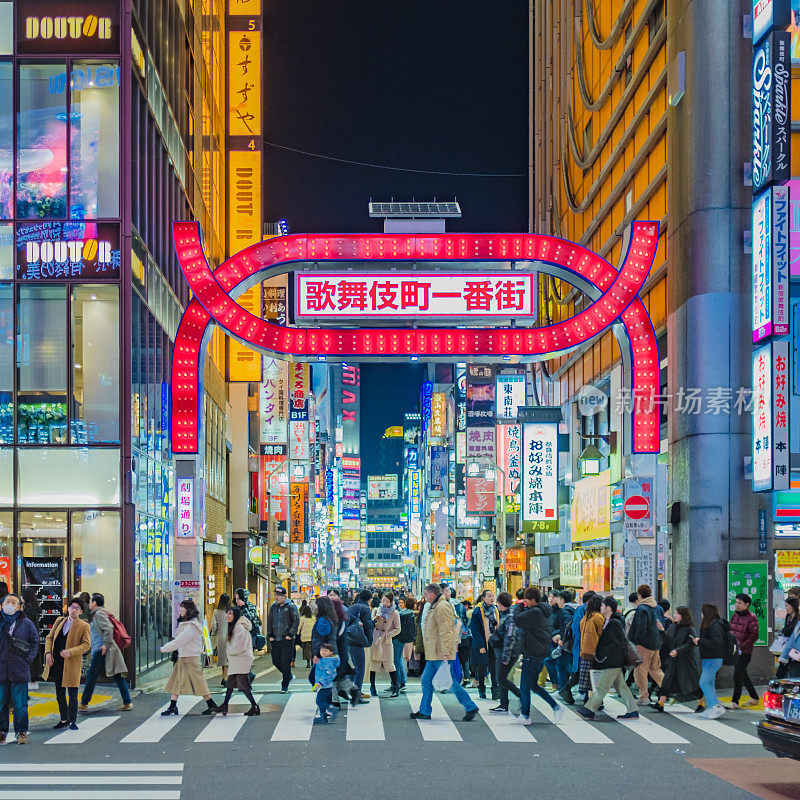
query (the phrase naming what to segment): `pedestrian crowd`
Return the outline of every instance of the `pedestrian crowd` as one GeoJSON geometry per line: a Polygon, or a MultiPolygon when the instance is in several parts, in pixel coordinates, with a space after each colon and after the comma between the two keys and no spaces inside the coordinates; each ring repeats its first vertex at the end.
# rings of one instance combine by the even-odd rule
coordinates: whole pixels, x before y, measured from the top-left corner
{"type": "MultiPolygon", "coordinates": [[[[390,681],[384,695],[391,700],[406,690],[408,676],[420,677],[422,697],[413,719],[431,719],[434,691],[451,692],[464,708],[464,721],[474,720],[479,708],[466,689],[476,689],[480,698],[496,701],[489,713],[510,714],[510,696],[519,699],[519,724],[531,725],[531,694],[537,695],[551,710],[553,723],[565,721],[567,704],[585,719],[594,719],[612,689],[626,707],[618,719],[636,719],[642,705],[661,713],[668,702],[697,701],[696,713],[712,720],[735,708],[758,706],[759,697],[748,671],[760,629],[748,594],[738,594],[730,621],[712,604],[703,604],[698,626],[689,608],[655,600],[648,584],[629,596],[629,608],[622,614],[617,599],[588,590],[579,599],[572,589],[545,593],[533,586],[515,593],[483,591],[473,607],[469,599],[458,600],[448,584],[428,584],[419,600],[408,594],[366,589],[355,592],[330,589],[326,595],[303,600],[299,609],[282,586],[276,587],[263,636],[262,620],[246,589],[237,589],[232,598],[222,593],[212,616],[210,631],[226,696],[221,704],[215,703],[200,664],[205,645],[203,619],[192,599],[181,602],[174,637],[160,648],[172,657],[173,669],[165,688],[171,697],[163,716],[177,715],[180,695],[202,696],[207,702],[203,715],[226,714],[236,690],[250,702],[247,717],[261,714],[252,691],[254,654],[268,647],[284,693],[289,691],[299,647],[316,694],[316,724],[332,723],[343,702],[359,706],[378,696],[377,677],[386,672],[390,681]],[[733,696],[722,705],[716,693],[716,678],[723,665],[733,666],[733,696]]],[[[28,692],[32,665],[43,650],[42,680],[53,681],[60,718],[54,728],[77,730],[77,713],[87,709],[101,674],[116,682],[124,711],[132,708],[123,651],[131,641],[123,625],[106,609],[103,594],[85,594],[71,599],[43,640],[20,597],[0,581],[0,744],[8,737],[10,708],[18,744],[28,742],[28,692]]],[[[786,591],[784,623],[770,648],[777,660],[777,677],[800,678],[800,590],[786,591]]]]}

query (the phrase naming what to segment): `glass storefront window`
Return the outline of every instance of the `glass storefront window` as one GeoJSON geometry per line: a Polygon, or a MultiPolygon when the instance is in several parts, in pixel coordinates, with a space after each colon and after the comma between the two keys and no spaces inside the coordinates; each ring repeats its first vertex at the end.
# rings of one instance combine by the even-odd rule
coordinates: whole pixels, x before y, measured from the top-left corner
{"type": "Polygon", "coordinates": [[[119,291],[116,285],[81,285],[72,288],[72,307],[73,387],[71,434],[73,444],[120,442],[120,426],[119,291]]]}
{"type": "Polygon", "coordinates": [[[9,591],[13,590],[14,584],[12,575],[13,553],[13,514],[10,512],[0,512],[0,588],[3,588],[1,584],[5,583],[6,587],[9,591]]]}
{"type": "Polygon", "coordinates": [[[70,108],[70,219],[114,218],[119,216],[119,105],[120,67],[116,62],[72,61],[70,108]]]}
{"type": "Polygon", "coordinates": [[[67,195],[67,148],[66,63],[44,64],[21,64],[19,68],[19,106],[17,120],[17,217],[21,219],[62,219],[66,217],[67,195]]]}
{"type": "Polygon", "coordinates": [[[66,289],[64,285],[19,286],[17,353],[19,387],[18,406],[18,439],[19,443],[54,444],[66,443],[67,410],[66,289]]]}
{"type": "Polygon", "coordinates": [[[14,371],[13,336],[14,327],[13,312],[13,286],[9,284],[0,284],[0,444],[13,444],[13,405],[14,371]]]}
{"type": "Polygon", "coordinates": [[[120,609],[120,515],[118,511],[91,510],[71,512],[71,539],[72,581],[71,590],[74,595],[86,590],[88,593],[99,592],[104,595],[106,605],[114,614],[118,614],[120,609]]]}
{"type": "Polygon", "coordinates": [[[8,1],[0,2],[0,55],[13,55],[13,2],[8,1]]]}
{"type": "MultiPolygon", "coordinates": [[[[0,63],[0,219],[13,219],[13,162],[12,158],[13,148],[13,68],[11,63],[0,63]]],[[[0,6],[0,52],[4,52],[2,38],[7,30],[10,36],[13,29],[11,22],[6,29],[3,17],[3,7],[11,5],[3,2],[0,6]]]]}
{"type": "Polygon", "coordinates": [[[18,448],[17,496],[19,505],[35,506],[115,506],[120,504],[120,452],[118,448],[63,448],[18,448]]]}
{"type": "MultiPolygon", "coordinates": [[[[14,225],[6,222],[0,225],[0,280],[12,280],[14,277],[14,225]]],[[[2,142],[0,142],[0,215],[2,211],[3,175],[2,156],[2,142]]],[[[2,134],[1,129],[2,123],[0,120],[0,140],[2,139],[2,134]]]]}

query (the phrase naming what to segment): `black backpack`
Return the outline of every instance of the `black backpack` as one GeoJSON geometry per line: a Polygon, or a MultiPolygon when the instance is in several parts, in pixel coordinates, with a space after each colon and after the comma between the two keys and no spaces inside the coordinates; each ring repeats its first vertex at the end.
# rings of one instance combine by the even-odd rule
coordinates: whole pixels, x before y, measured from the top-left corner
{"type": "Polygon", "coordinates": [[[730,629],[730,624],[727,620],[719,619],[723,626],[723,631],[725,635],[723,650],[723,665],[728,666],[735,666],[739,658],[738,650],[739,650],[737,638],[730,629]]]}
{"type": "Polygon", "coordinates": [[[401,630],[397,637],[398,641],[405,644],[414,642],[416,637],[416,625],[414,615],[413,613],[400,613],[400,620],[401,630]]]}

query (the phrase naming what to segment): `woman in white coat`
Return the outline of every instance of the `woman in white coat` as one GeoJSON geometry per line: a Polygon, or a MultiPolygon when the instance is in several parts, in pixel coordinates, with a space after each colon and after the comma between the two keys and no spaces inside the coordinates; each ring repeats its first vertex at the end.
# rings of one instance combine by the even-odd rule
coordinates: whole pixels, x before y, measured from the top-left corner
{"type": "Polygon", "coordinates": [[[256,716],[260,714],[260,708],[256,703],[253,695],[249,676],[254,658],[251,633],[252,624],[242,613],[239,607],[234,606],[227,609],[227,618],[228,628],[227,637],[228,675],[225,698],[218,711],[226,716],[228,709],[228,705],[234,691],[238,689],[244,694],[251,703],[251,708],[243,715],[248,716],[256,716]]]}
{"type": "Polygon", "coordinates": [[[211,695],[200,665],[200,657],[204,651],[203,626],[199,619],[199,612],[191,598],[180,602],[180,614],[176,636],[160,648],[161,652],[177,651],[177,659],[174,664],[172,673],[165,686],[165,690],[171,693],[171,703],[161,716],[178,715],[177,700],[180,695],[201,695],[206,701],[208,708],[201,713],[208,716],[219,710],[211,695]]]}

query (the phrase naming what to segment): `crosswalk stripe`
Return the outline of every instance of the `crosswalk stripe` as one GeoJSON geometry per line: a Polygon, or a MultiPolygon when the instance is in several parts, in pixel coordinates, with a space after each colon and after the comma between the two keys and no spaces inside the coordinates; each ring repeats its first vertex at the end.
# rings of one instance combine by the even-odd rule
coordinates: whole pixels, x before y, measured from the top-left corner
{"type": "Polygon", "coordinates": [[[287,702],[271,737],[271,741],[309,741],[313,727],[313,719],[316,709],[315,694],[304,692],[290,694],[287,702]]]}
{"type": "Polygon", "coordinates": [[[183,763],[59,763],[50,762],[46,763],[23,763],[5,764],[0,767],[0,778],[4,773],[15,772],[41,772],[45,771],[66,772],[140,772],[147,771],[160,772],[183,771],[183,763]]]}
{"type": "Polygon", "coordinates": [[[367,704],[361,704],[349,708],[347,712],[347,719],[346,740],[351,741],[385,741],[385,735],[381,711],[381,704],[378,698],[374,698],[367,704]]]}
{"type": "MultiPolygon", "coordinates": [[[[232,742],[241,729],[249,718],[244,716],[243,712],[239,713],[229,714],[227,716],[215,715],[195,739],[194,741],[199,743],[206,742],[232,742]]],[[[253,696],[257,705],[261,699],[260,693],[253,696]]]]}
{"type": "MultiPolygon", "coordinates": [[[[180,785],[182,781],[182,775],[141,776],[135,775],[126,776],[116,775],[105,775],[103,776],[92,776],[104,784],[115,785],[180,785]]],[[[7,782],[13,785],[83,785],[93,778],[79,775],[59,776],[50,775],[46,776],[18,776],[7,782]]]]}
{"type": "Polygon", "coordinates": [[[476,702],[480,709],[479,714],[491,731],[498,742],[536,742],[535,738],[529,730],[517,722],[517,717],[509,713],[504,715],[492,714],[489,710],[495,701],[477,699],[476,702]]]}
{"type": "MultiPolygon", "coordinates": [[[[438,698],[434,695],[432,699],[432,705],[431,720],[417,720],[421,734],[426,741],[462,741],[462,738],[456,726],[447,714],[438,698]]],[[[418,694],[406,694],[413,711],[418,711],[422,695],[418,694]]]]}
{"type": "Polygon", "coordinates": [[[90,738],[103,730],[121,717],[117,716],[103,717],[94,716],[83,719],[77,731],[67,729],[47,740],[46,744],[80,744],[85,742],[90,738]]]}
{"type": "Polygon", "coordinates": [[[0,800],[180,800],[180,790],[153,791],[149,789],[145,790],[128,790],[112,789],[88,790],[83,788],[78,790],[64,790],[60,789],[48,790],[15,790],[10,792],[0,791],[0,800]]]}
{"type": "Polygon", "coordinates": [[[143,723],[122,739],[120,743],[157,743],[200,701],[197,697],[189,696],[178,697],[178,715],[161,716],[161,712],[167,709],[168,704],[163,705],[143,723]]]}
{"type": "MultiPolygon", "coordinates": [[[[676,733],[654,722],[647,717],[640,715],[639,719],[616,720],[621,724],[649,742],[656,744],[687,744],[688,740],[676,733]]],[[[627,707],[620,701],[606,695],[603,701],[608,714],[613,717],[626,713],[627,707]]]]}
{"type": "Polygon", "coordinates": [[[665,706],[665,710],[675,718],[731,745],[738,744],[761,745],[760,739],[716,720],[708,720],[700,718],[688,706],[677,704],[665,706]]]}
{"type": "MultiPolygon", "coordinates": [[[[566,710],[568,721],[558,724],[558,728],[575,743],[584,744],[608,744],[613,743],[611,739],[581,718],[574,712],[562,705],[566,710]]],[[[532,693],[532,703],[551,723],[553,719],[553,712],[549,704],[542,698],[532,693]]]]}

